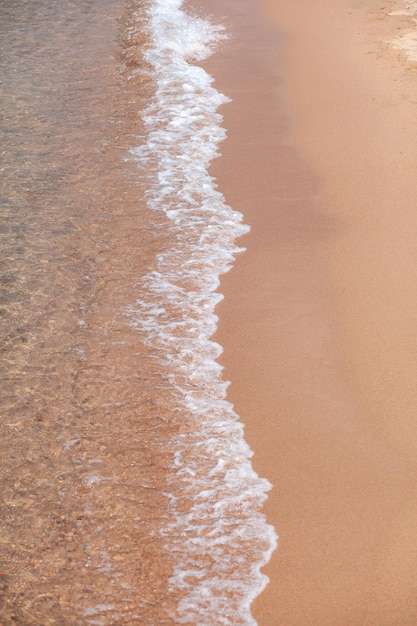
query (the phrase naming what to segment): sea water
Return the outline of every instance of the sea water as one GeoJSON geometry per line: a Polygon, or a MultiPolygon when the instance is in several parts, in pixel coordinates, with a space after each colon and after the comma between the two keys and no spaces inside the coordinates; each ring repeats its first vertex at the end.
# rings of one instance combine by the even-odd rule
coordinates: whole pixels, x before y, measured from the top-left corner
{"type": "Polygon", "coordinates": [[[3,36],[7,60],[4,128],[7,134],[4,203],[6,231],[1,243],[7,261],[2,283],[10,285],[2,306],[8,350],[4,362],[8,377],[4,392],[5,511],[3,516],[4,560],[7,572],[6,617],[23,619],[24,623],[87,624],[255,624],[249,605],[268,582],[261,570],[276,546],[276,535],[260,510],[271,485],[254,472],[242,425],[227,398],[227,383],[216,360],[223,349],[210,339],[216,330],[219,277],[232,267],[236,254],[244,251],[235,241],[248,231],[240,214],[227,205],[208,169],[226,135],[219,110],[229,99],[215,89],[213,77],[204,70],[204,61],[228,35],[221,25],[183,11],[180,0],[106,0],[102,3],[74,1],[64,7],[48,0],[29,5],[25,1],[3,3],[3,36]]]}

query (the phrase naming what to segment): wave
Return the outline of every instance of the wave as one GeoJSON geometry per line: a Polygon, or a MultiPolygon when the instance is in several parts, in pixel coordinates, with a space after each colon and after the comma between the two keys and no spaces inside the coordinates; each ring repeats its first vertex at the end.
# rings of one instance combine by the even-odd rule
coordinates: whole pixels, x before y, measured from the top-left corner
{"type": "Polygon", "coordinates": [[[227,205],[208,169],[226,135],[218,108],[230,100],[214,88],[212,77],[197,63],[207,58],[226,35],[222,27],[183,12],[181,0],[154,0],[137,5],[137,27],[146,30],[147,44],[142,55],[154,87],[154,93],[143,112],[144,138],[131,152],[141,169],[148,172],[147,206],[167,219],[167,244],[141,282],[136,302],[127,309],[132,325],[140,332],[176,396],[176,412],[182,424],[180,434],[169,443],[175,460],[168,494],[170,505],[166,520],[159,531],[175,564],[169,587],[178,600],[174,618],[177,623],[204,625],[237,624],[256,625],[249,608],[251,603],[269,580],[260,570],[276,547],[276,534],[260,510],[272,485],[256,474],[251,465],[252,452],[244,439],[243,428],[230,402],[226,399],[228,383],[222,378],[222,368],[216,361],[223,348],[211,340],[217,326],[216,306],[223,296],[217,292],[220,275],[230,269],[237,253],[244,250],[234,242],[250,229],[242,223],[242,215],[227,205]]]}

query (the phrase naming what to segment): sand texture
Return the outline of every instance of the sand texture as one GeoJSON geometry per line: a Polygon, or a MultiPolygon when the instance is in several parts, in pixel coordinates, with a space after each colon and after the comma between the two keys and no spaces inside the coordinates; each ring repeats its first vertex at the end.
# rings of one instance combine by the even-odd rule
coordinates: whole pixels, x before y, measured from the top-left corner
{"type": "Polygon", "coordinates": [[[216,0],[207,4],[213,12],[223,14],[233,37],[209,63],[217,85],[234,100],[223,111],[229,138],[212,170],[229,203],[243,214],[252,231],[242,242],[247,248],[232,271],[223,278],[218,339],[224,348],[225,377],[232,381],[229,395],[246,426],[246,437],[255,454],[254,468],[275,485],[264,510],[280,536],[279,546],[266,570],[272,582],[254,604],[254,614],[260,626],[410,626],[416,623],[417,607],[417,422],[416,418],[417,236],[417,68],[403,50],[396,49],[392,42],[413,26],[410,15],[388,15],[401,10],[400,3],[290,0],[230,3],[227,8],[216,0]]]}

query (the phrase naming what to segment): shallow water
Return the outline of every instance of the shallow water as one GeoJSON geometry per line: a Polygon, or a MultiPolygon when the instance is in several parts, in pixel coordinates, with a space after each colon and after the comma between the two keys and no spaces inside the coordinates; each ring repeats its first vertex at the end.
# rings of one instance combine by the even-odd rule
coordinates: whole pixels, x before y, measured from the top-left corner
{"type": "MultiPolygon", "coordinates": [[[[167,122],[166,112],[174,101],[158,99],[157,63],[150,40],[148,3],[117,0],[53,2],[12,1],[0,5],[0,18],[3,53],[2,150],[1,314],[4,349],[1,360],[3,421],[1,427],[3,509],[1,515],[3,622],[26,624],[91,624],[252,623],[248,606],[265,581],[258,571],[274,546],[275,534],[258,511],[269,485],[254,474],[240,424],[225,398],[226,386],[214,361],[221,348],[208,340],[217,325],[214,313],[218,275],[229,267],[237,250],[232,240],[245,231],[202,167],[189,177],[196,145],[170,159],[187,161],[183,170],[166,168],[166,134],[155,158],[154,141],[167,122]],[[196,209],[190,222],[188,209],[196,209]]],[[[212,89],[201,68],[190,70],[177,58],[187,74],[183,93],[201,97],[209,91],[209,109],[194,111],[193,139],[202,132],[200,165],[211,161],[224,134],[216,110],[224,98],[212,89]]],[[[215,41],[221,32],[184,18],[189,46],[198,48],[199,26],[215,41]]],[[[170,121],[178,132],[181,110],[170,121]]],[[[191,137],[182,135],[178,143],[185,146],[191,137]]],[[[194,49],[190,57],[206,56],[194,49]]],[[[175,12],[178,2],[167,6],[175,12]]]]}

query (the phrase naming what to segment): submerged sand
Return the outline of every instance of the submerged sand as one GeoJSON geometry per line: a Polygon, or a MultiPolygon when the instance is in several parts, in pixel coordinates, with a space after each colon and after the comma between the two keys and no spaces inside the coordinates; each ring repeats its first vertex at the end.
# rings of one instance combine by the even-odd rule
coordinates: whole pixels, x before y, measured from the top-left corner
{"type": "Polygon", "coordinates": [[[222,359],[227,379],[232,381],[229,395],[246,426],[246,437],[255,454],[254,468],[274,485],[265,510],[280,536],[279,546],[266,570],[272,582],[254,604],[254,614],[260,626],[413,625],[417,618],[417,487],[416,352],[417,288],[417,112],[417,65],[390,43],[412,27],[409,16],[388,15],[401,9],[399,3],[318,0],[247,1],[226,8],[217,0],[209,8],[225,16],[233,37],[210,63],[219,87],[234,99],[223,111],[229,137],[213,170],[227,199],[252,228],[242,243],[248,248],[231,273],[223,277],[218,340],[225,348],[222,359]]]}

